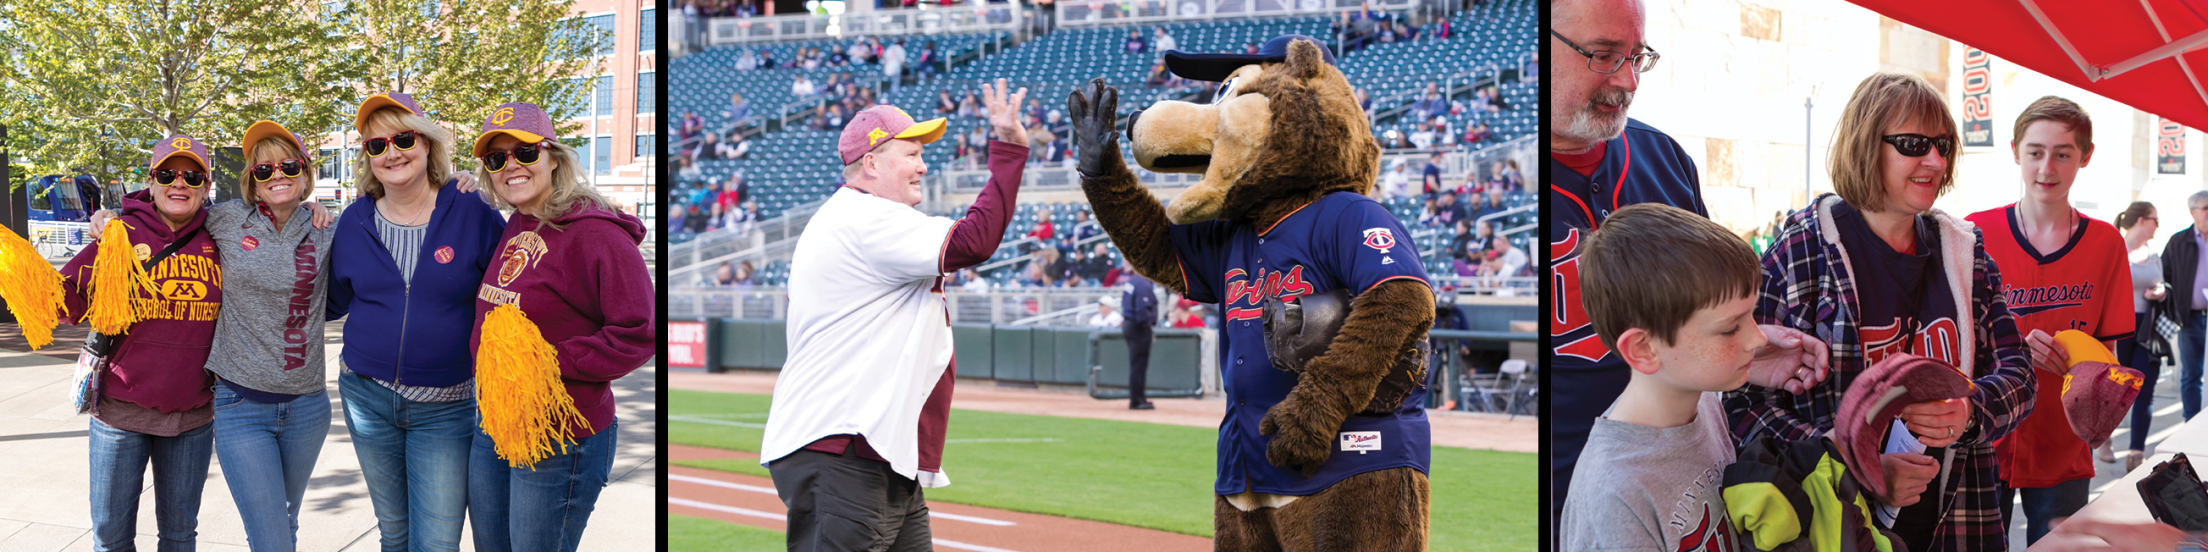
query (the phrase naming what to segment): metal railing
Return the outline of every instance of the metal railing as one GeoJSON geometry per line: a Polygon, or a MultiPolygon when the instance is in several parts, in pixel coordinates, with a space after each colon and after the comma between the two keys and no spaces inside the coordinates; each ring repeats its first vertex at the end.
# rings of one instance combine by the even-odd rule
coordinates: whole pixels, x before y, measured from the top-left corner
{"type": "Polygon", "coordinates": [[[1218,20],[1301,15],[1322,15],[1359,11],[1369,1],[1371,9],[1394,11],[1415,9],[1420,3],[1416,0],[1135,0],[1131,1],[1075,0],[1061,0],[1056,4],[1055,23],[1061,27],[1105,26],[1218,20]]]}
{"type": "Polygon", "coordinates": [[[834,15],[796,14],[739,18],[727,17],[710,19],[707,23],[706,44],[712,46],[744,43],[830,39],[858,36],[882,36],[928,34],[955,34],[1002,30],[1017,31],[1022,27],[1023,16],[1020,4],[975,3],[947,7],[923,4],[910,9],[871,10],[834,15]]]}

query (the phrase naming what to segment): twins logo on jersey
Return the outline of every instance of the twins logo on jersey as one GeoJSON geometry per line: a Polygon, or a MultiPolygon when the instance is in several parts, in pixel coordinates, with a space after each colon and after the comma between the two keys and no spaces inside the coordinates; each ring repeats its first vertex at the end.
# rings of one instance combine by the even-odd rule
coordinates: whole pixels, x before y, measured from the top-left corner
{"type": "Polygon", "coordinates": [[[1679,552],[1737,552],[1741,550],[1731,528],[1729,518],[1722,514],[1714,515],[1706,503],[1703,508],[1702,517],[1698,527],[1681,538],[1675,549],[1679,552]]]}
{"type": "Polygon", "coordinates": [[[2083,305],[2093,298],[2094,285],[2088,282],[2069,285],[2054,285],[2026,288],[2013,288],[2004,283],[2002,293],[2009,310],[2019,318],[2029,315],[2063,308],[2083,305]]]}
{"type": "MultiPolygon", "coordinates": [[[[1951,318],[1944,317],[1923,326],[1916,334],[1917,343],[1913,353],[1959,367],[1959,335],[1957,323],[1951,318]]],[[[1875,364],[1889,355],[1911,352],[1907,331],[1902,330],[1900,320],[1881,326],[1864,326],[1860,328],[1859,335],[1865,352],[1866,366],[1875,364]]]]}
{"type": "Polygon", "coordinates": [[[1594,330],[1579,297],[1580,281],[1577,264],[1582,252],[1579,248],[1582,241],[1579,228],[1569,229],[1563,239],[1550,243],[1551,261],[1549,284],[1551,295],[1551,342],[1555,344],[1553,351],[1556,355],[1578,358],[1588,362],[1600,361],[1609,356],[1610,351],[1601,341],[1594,330]]]}
{"type": "Polygon", "coordinates": [[[1239,268],[1228,271],[1225,275],[1227,292],[1222,303],[1226,308],[1226,320],[1253,320],[1261,317],[1261,305],[1266,298],[1279,297],[1285,300],[1312,293],[1315,289],[1303,279],[1304,267],[1298,266],[1284,273],[1276,270],[1258,269],[1255,278],[1246,278],[1249,273],[1239,268]]]}

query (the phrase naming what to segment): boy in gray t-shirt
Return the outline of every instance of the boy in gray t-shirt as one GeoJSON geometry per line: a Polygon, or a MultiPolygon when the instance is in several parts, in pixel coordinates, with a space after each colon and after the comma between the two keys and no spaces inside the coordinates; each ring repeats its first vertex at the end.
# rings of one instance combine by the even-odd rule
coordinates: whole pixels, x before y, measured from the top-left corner
{"type": "Polygon", "coordinates": [[[1799,391],[1824,376],[1824,344],[1811,337],[1778,327],[1759,327],[1752,316],[1761,276],[1758,260],[1745,242],[1709,220],[1680,209],[1657,204],[1635,204],[1607,217],[1578,255],[1584,307],[1603,344],[1633,367],[1632,379],[1620,397],[1594,425],[1570,485],[1587,491],[1569,495],[1559,523],[1560,550],[1737,550],[1742,541],[1732,527],[1720,492],[1724,468],[1735,460],[1735,445],[1717,393],[1749,383],[1799,391]]]}

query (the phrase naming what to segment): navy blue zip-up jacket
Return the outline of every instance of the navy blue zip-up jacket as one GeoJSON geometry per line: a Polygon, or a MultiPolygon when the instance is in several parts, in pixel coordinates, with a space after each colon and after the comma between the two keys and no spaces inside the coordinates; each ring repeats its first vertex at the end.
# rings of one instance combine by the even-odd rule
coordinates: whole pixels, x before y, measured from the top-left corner
{"type": "Polygon", "coordinates": [[[377,199],[365,196],[347,208],[339,219],[330,257],[327,315],[331,320],[350,315],[344,326],[343,361],[352,372],[380,380],[413,386],[446,387],[466,381],[473,376],[473,351],[468,347],[475,317],[475,292],[487,269],[494,261],[506,220],[475,193],[462,193],[450,184],[440,187],[410,282],[403,278],[375,223],[377,199]]]}

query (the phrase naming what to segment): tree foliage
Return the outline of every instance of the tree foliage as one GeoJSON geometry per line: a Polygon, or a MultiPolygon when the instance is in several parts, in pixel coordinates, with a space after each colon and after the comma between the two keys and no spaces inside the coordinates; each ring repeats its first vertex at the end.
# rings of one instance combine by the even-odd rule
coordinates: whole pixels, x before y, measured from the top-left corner
{"type": "Polygon", "coordinates": [[[412,92],[432,117],[462,136],[471,136],[488,108],[511,100],[544,104],[557,121],[574,114],[558,110],[586,92],[589,86],[572,78],[601,73],[594,54],[602,32],[575,17],[571,0],[365,0],[302,2],[295,0],[0,0],[0,47],[13,63],[0,63],[0,122],[10,129],[12,156],[44,173],[71,172],[136,181],[154,142],[170,134],[186,133],[218,146],[235,146],[245,128],[255,120],[274,120],[313,142],[324,132],[350,131],[353,111],[365,95],[387,91],[412,92]]]}

